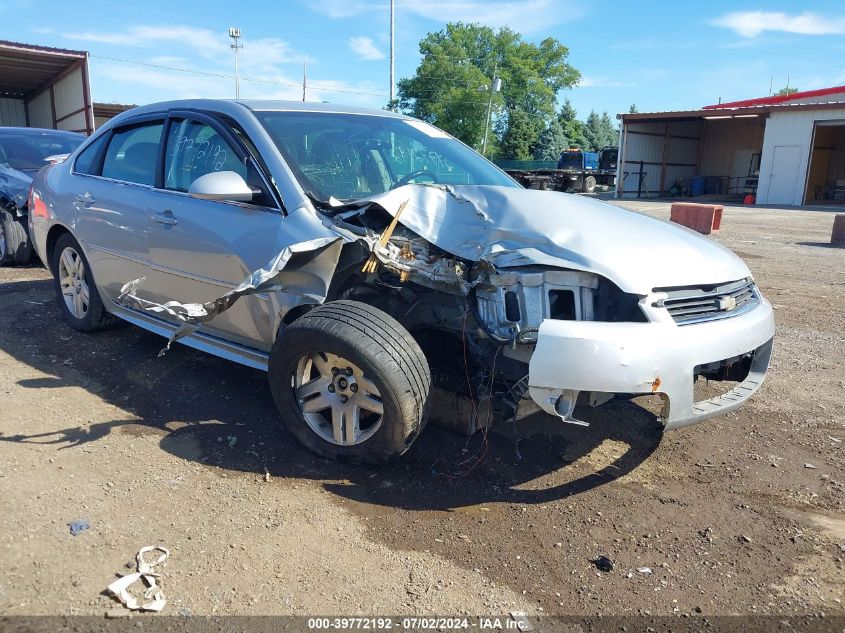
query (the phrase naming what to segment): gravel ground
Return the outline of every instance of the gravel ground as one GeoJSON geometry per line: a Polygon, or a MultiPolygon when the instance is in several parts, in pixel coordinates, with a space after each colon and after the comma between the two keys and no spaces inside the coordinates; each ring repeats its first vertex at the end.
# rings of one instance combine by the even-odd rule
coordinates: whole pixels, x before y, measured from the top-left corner
{"type": "MultiPolygon", "coordinates": [[[[650,402],[618,401],[581,413],[591,427],[564,427],[548,417],[524,422],[517,445],[511,432],[465,439],[430,426],[402,462],[377,470],[336,465],[312,456],[279,426],[263,374],[178,345],[161,359],[162,339],[130,326],[95,335],[78,335],[59,320],[49,275],[42,268],[0,269],[0,614],[101,614],[120,607],[102,592],[143,545],[162,544],[172,549],[161,579],[169,600],[165,614],[502,614],[518,609],[534,614],[844,614],[845,566],[845,388],[845,250],[828,246],[833,213],[732,207],[726,209],[719,240],[744,258],[776,310],[777,337],[770,375],[760,392],[737,413],[662,436],[650,402]],[[67,523],[86,519],[92,528],[72,537],[67,523]],[[592,562],[599,555],[613,560],[613,571],[600,572],[592,562]]],[[[668,204],[623,202],[624,207],[668,219],[668,204]]]]}

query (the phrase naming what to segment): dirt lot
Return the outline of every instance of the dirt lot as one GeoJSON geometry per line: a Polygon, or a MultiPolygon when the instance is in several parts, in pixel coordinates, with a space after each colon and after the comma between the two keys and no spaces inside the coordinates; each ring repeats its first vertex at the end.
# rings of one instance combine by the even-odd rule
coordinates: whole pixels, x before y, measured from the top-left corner
{"type": "MultiPolygon", "coordinates": [[[[663,436],[654,416],[636,403],[621,401],[581,414],[593,424],[587,429],[541,420],[525,423],[518,447],[506,433],[466,440],[431,426],[401,463],[375,471],[333,464],[312,456],[280,429],[263,374],[177,345],[163,359],[156,356],[164,340],[129,326],[94,336],[76,334],[59,320],[49,275],[39,267],[0,270],[0,614],[101,614],[118,606],[101,592],[145,544],[163,544],[173,552],[162,574],[171,614],[502,614],[519,608],[531,614],[808,613],[845,614],[845,323],[845,250],[827,246],[834,214],[828,212],[728,208],[719,240],[745,259],[776,309],[777,337],[771,372],[761,392],[737,413],[663,436]],[[614,561],[612,572],[600,573],[590,561],[603,554],[614,561]],[[462,477],[460,463],[485,450],[477,466],[462,477]],[[67,523],[81,518],[92,528],[72,537],[67,523]]],[[[668,204],[633,202],[624,206],[668,218],[668,204]]]]}

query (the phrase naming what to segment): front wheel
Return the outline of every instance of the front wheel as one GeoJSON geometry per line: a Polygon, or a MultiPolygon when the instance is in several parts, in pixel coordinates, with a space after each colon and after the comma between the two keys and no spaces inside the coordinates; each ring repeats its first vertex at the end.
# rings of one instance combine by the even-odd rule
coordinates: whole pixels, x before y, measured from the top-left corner
{"type": "Polygon", "coordinates": [[[282,330],[272,349],[269,367],[269,379],[274,400],[285,424],[297,439],[311,450],[324,457],[359,463],[381,463],[397,458],[408,450],[425,425],[431,384],[430,370],[422,350],[407,331],[389,315],[364,303],[343,300],[318,306],[282,330]]]}
{"type": "Polygon", "coordinates": [[[26,229],[21,221],[5,210],[0,210],[0,265],[6,264],[13,265],[27,265],[32,259],[32,247],[26,229]]]}

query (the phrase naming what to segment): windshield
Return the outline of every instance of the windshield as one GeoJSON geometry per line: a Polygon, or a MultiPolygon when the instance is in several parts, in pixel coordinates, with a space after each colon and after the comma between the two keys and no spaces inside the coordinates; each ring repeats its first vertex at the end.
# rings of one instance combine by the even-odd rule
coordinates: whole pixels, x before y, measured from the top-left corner
{"type": "Polygon", "coordinates": [[[21,171],[34,170],[40,169],[46,165],[46,159],[51,156],[71,153],[84,141],[86,137],[58,133],[40,132],[26,133],[0,134],[0,163],[21,171]]]}
{"type": "Polygon", "coordinates": [[[328,202],[331,197],[346,201],[369,197],[409,183],[433,183],[453,185],[492,185],[519,187],[512,179],[474,151],[435,127],[419,121],[372,115],[307,112],[255,112],[306,192],[321,202],[328,202]]]}

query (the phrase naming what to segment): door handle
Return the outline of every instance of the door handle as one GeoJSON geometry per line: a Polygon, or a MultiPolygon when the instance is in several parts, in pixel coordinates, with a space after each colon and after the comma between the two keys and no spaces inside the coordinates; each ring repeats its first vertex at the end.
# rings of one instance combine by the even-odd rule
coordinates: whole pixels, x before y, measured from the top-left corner
{"type": "Polygon", "coordinates": [[[172,211],[168,210],[157,214],[152,214],[151,217],[152,221],[166,226],[167,227],[172,226],[178,224],[178,220],[173,216],[172,211]]]}

